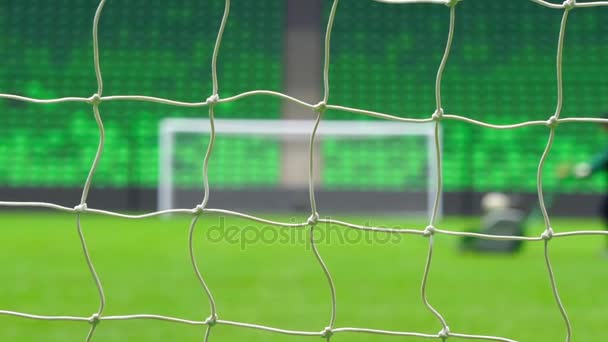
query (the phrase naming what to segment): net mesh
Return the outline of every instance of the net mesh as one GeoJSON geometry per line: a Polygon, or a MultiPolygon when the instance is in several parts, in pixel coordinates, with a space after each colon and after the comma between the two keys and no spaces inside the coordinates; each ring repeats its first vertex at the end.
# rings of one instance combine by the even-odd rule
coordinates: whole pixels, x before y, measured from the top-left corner
{"type": "Polygon", "coordinates": [[[415,119],[373,111],[330,104],[329,97],[330,40],[339,0],[333,1],[325,35],[323,76],[324,90],[322,100],[316,104],[309,103],[282,93],[265,90],[253,90],[226,98],[220,98],[217,69],[219,51],[230,10],[230,0],[225,0],[225,7],[213,52],[211,66],[213,89],[211,96],[205,102],[184,102],[155,97],[131,95],[103,96],[103,81],[99,60],[98,25],[106,0],[101,0],[94,16],[92,31],[95,75],[97,80],[97,91],[90,97],[67,97],[51,99],[37,99],[11,94],[0,94],[0,98],[44,104],[67,102],[90,103],[99,131],[99,143],[95,157],[84,185],[80,203],[73,208],[42,202],[24,202],[4,201],[0,202],[1,207],[39,207],[74,213],[78,232],[84,256],[99,293],[99,309],[89,317],[65,316],[46,316],[12,311],[0,310],[0,314],[32,319],[52,321],[81,321],[91,325],[85,341],[91,341],[100,321],[120,320],[153,319],[205,327],[204,340],[208,340],[213,327],[217,325],[228,325],[290,335],[319,336],[329,341],[332,335],[344,332],[445,339],[452,337],[479,340],[502,341],[515,341],[505,337],[466,334],[450,328],[445,318],[430,302],[427,295],[427,282],[432,263],[434,234],[475,237],[484,239],[536,241],[544,244],[544,257],[553,294],[566,328],[566,341],[571,341],[572,333],[571,324],[559,294],[549,254],[550,241],[554,238],[582,235],[607,235],[608,232],[579,230],[554,232],[543,195],[543,167],[554,141],[558,124],[587,122],[608,123],[608,119],[592,118],[560,118],[563,102],[562,61],[564,41],[568,16],[572,9],[608,6],[608,1],[581,2],[567,0],[560,4],[551,3],[543,0],[529,0],[544,7],[563,11],[558,38],[556,65],[557,94],[555,111],[547,120],[529,121],[506,125],[497,125],[458,115],[444,113],[441,98],[441,81],[450,53],[454,31],[457,4],[462,0],[375,0],[384,3],[403,4],[422,3],[446,5],[450,10],[449,28],[445,50],[437,72],[435,87],[436,109],[429,118],[415,119]],[[435,195],[433,213],[425,229],[392,229],[359,225],[321,217],[317,210],[314,185],[312,181],[314,168],[313,149],[316,134],[324,113],[329,109],[336,110],[388,120],[417,123],[434,123],[435,133],[435,148],[438,168],[437,177],[438,189],[435,195]],[[326,278],[331,295],[331,312],[327,326],[316,331],[300,331],[227,320],[219,317],[214,298],[198,266],[193,247],[195,230],[200,216],[207,213],[222,214],[287,228],[308,227],[312,249],[326,278]],[[175,209],[153,212],[141,215],[130,215],[86,207],[87,199],[91,184],[103,152],[105,136],[102,118],[99,109],[101,103],[111,101],[146,101],[186,107],[208,107],[211,130],[208,148],[204,158],[203,167],[204,199],[193,209],[175,209]],[[315,124],[310,136],[309,177],[310,216],[306,222],[296,223],[279,222],[228,210],[207,208],[209,197],[208,166],[215,139],[214,108],[218,105],[252,96],[271,96],[281,98],[312,110],[317,114],[315,124]],[[447,230],[437,227],[436,220],[442,189],[441,151],[439,137],[439,128],[443,120],[455,120],[491,129],[507,130],[530,126],[545,126],[549,130],[546,146],[539,160],[536,179],[538,199],[544,221],[545,231],[539,236],[500,236],[447,230]],[[96,271],[87,247],[80,220],[85,212],[132,219],[139,219],[171,213],[193,215],[189,230],[189,249],[193,270],[209,300],[211,314],[207,319],[199,321],[153,314],[103,315],[106,301],[101,280],[96,271]],[[439,332],[433,333],[382,330],[356,327],[339,327],[335,325],[337,303],[335,286],[330,272],[316,246],[314,236],[315,227],[320,223],[340,225],[347,228],[389,233],[418,235],[428,239],[428,251],[421,284],[421,295],[424,305],[436,318],[440,326],[439,332]]]}

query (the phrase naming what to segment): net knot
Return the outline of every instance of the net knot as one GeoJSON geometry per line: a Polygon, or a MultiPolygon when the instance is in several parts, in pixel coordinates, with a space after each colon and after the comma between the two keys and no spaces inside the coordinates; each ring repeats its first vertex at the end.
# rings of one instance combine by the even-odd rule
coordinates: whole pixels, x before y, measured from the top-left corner
{"type": "Polygon", "coordinates": [[[205,208],[205,206],[203,204],[199,204],[192,209],[192,213],[196,215],[202,214],[204,212],[205,208]]]}
{"type": "Polygon", "coordinates": [[[558,124],[558,120],[556,116],[554,115],[547,120],[546,125],[551,128],[555,128],[558,124]]]}
{"type": "Polygon", "coordinates": [[[319,218],[319,214],[316,212],[312,214],[311,215],[307,220],[307,224],[310,225],[316,225],[318,222],[319,218]]]}
{"type": "Polygon", "coordinates": [[[324,338],[328,338],[332,336],[333,335],[333,331],[332,328],[328,326],[329,327],[325,327],[321,332],[321,336],[324,338]]]}
{"type": "Polygon", "coordinates": [[[327,103],[325,101],[321,101],[315,105],[313,107],[316,112],[325,112],[327,108],[327,103]]]}
{"type": "Polygon", "coordinates": [[[573,9],[576,5],[576,0],[565,0],[563,3],[564,8],[565,10],[569,10],[573,9]]]}
{"type": "Polygon", "coordinates": [[[88,208],[86,203],[82,203],[80,204],[75,206],[74,209],[76,212],[80,213],[85,212],[88,208]]]}
{"type": "Polygon", "coordinates": [[[88,320],[88,321],[90,324],[97,325],[100,321],[100,317],[99,313],[94,313],[88,320]]]}
{"type": "Polygon", "coordinates": [[[208,105],[214,105],[218,103],[220,99],[218,94],[214,94],[210,96],[209,96],[206,101],[208,105]]]}
{"type": "Polygon", "coordinates": [[[447,0],[446,2],[446,6],[450,7],[454,7],[455,6],[461,1],[463,0],[447,0]]]}
{"type": "Polygon", "coordinates": [[[204,321],[204,324],[209,326],[210,327],[211,327],[217,324],[217,318],[218,320],[217,314],[213,314],[204,321]]]}
{"type": "Polygon", "coordinates": [[[88,100],[92,105],[99,105],[101,102],[101,96],[97,93],[96,93],[92,95],[88,100]]]}
{"type": "Polygon", "coordinates": [[[434,226],[430,225],[424,229],[423,234],[426,237],[428,237],[432,235],[436,232],[436,228],[434,226]]]}
{"type": "Polygon", "coordinates": [[[450,334],[450,330],[448,326],[443,327],[438,333],[438,336],[444,340],[448,338],[450,334]]]}
{"type": "Polygon", "coordinates": [[[552,239],[554,233],[551,227],[549,227],[541,234],[541,238],[546,241],[548,241],[552,239]]]}
{"type": "Polygon", "coordinates": [[[438,121],[442,119],[444,114],[444,112],[442,108],[438,108],[432,115],[431,117],[433,121],[438,121]]]}

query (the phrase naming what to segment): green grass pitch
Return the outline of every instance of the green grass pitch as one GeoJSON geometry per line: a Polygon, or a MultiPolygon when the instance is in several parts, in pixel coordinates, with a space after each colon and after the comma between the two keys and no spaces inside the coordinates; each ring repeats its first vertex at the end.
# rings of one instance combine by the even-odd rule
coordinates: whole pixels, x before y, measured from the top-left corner
{"type": "MultiPolygon", "coordinates": [[[[195,247],[200,267],[215,297],[220,318],[288,329],[321,331],[330,319],[330,291],[323,273],[307,242],[307,229],[301,229],[288,241],[281,228],[261,227],[240,219],[226,218],[224,225],[230,232],[242,231],[249,240],[263,231],[264,241],[243,244],[233,241],[239,234],[217,241],[220,217],[207,215],[198,224],[195,247]]],[[[454,332],[502,336],[522,341],[562,341],[565,337],[565,328],[552,294],[543,256],[543,242],[528,243],[520,254],[512,256],[462,254],[456,249],[458,238],[438,235],[428,285],[428,299],[445,317],[454,332]]],[[[190,219],[187,215],[137,220],[130,220],[84,214],[82,224],[92,257],[105,289],[107,304],[104,315],[151,313],[201,320],[209,315],[208,301],[193,272],[188,256],[187,239],[190,219]]],[[[420,286],[429,240],[420,236],[379,236],[372,242],[365,235],[347,234],[345,228],[319,226],[316,230],[319,237],[330,230],[329,238],[319,242],[319,249],[334,278],[337,292],[337,327],[348,326],[432,333],[440,331],[440,324],[421,303],[420,286]]],[[[35,314],[91,316],[97,309],[98,297],[80,248],[73,214],[30,212],[1,212],[0,217],[0,310],[12,310],[35,314]]],[[[605,291],[608,282],[607,259],[601,255],[604,237],[588,236],[553,239],[550,243],[550,252],[560,292],[573,324],[575,341],[590,341],[604,335],[608,306],[608,297],[605,291]]],[[[149,320],[101,321],[93,341],[202,341],[203,327],[149,320]]],[[[0,315],[0,341],[83,341],[90,326],[82,322],[46,322],[0,315]]],[[[288,336],[254,330],[217,325],[213,328],[210,341],[316,341],[319,337],[288,336]]],[[[396,218],[335,217],[348,221],[378,225],[423,228],[425,223],[396,218]]],[[[355,341],[419,341],[415,338],[345,333],[332,336],[332,342],[355,341]]],[[[554,219],[554,230],[602,229],[597,220],[554,219]]],[[[449,229],[465,229],[476,226],[475,218],[446,218],[438,226],[449,229]]],[[[542,225],[536,226],[531,233],[540,233],[542,225]]],[[[298,222],[306,219],[305,215],[296,215],[298,222]]],[[[276,219],[289,220],[286,216],[271,216],[276,219]]]]}

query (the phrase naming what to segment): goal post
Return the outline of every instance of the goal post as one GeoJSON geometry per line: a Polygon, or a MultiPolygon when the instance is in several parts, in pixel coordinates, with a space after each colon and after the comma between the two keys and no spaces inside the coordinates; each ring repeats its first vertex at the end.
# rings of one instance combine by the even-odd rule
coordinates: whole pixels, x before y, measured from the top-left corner
{"type": "MultiPolygon", "coordinates": [[[[339,210],[341,201],[374,201],[385,212],[405,213],[431,217],[437,188],[437,176],[438,168],[435,147],[434,124],[378,121],[323,120],[317,133],[317,143],[322,146],[315,164],[319,166],[317,184],[321,201],[325,198],[324,208],[339,210]],[[361,157],[360,168],[369,168],[369,170],[343,170],[354,165],[330,162],[332,146],[342,147],[361,157]],[[351,184],[341,184],[339,177],[345,174],[350,174],[357,179],[351,184]],[[365,174],[378,175],[379,172],[388,178],[366,179],[365,174]],[[418,169],[418,174],[411,174],[412,169],[418,169]]],[[[247,181],[225,179],[222,183],[234,196],[230,200],[231,205],[248,209],[243,198],[262,190],[266,196],[274,194],[287,201],[297,195],[285,195],[289,193],[307,192],[305,189],[281,180],[294,178],[289,172],[300,173],[297,166],[284,165],[287,161],[281,160],[281,153],[274,153],[270,159],[266,156],[253,156],[249,153],[236,151],[244,145],[259,144],[277,150],[284,148],[287,142],[307,145],[314,120],[215,119],[216,142],[226,141],[223,157],[234,159],[229,165],[222,163],[222,169],[215,172],[232,172],[234,168],[267,168],[271,178],[259,182],[254,179],[247,181]],[[261,163],[250,164],[246,156],[262,160],[261,163]]],[[[189,193],[194,193],[201,182],[192,175],[200,170],[200,159],[193,160],[185,176],[179,176],[180,168],[189,167],[177,158],[178,153],[186,153],[185,159],[195,154],[204,154],[211,127],[208,119],[168,118],[161,121],[159,129],[159,165],[158,210],[166,210],[196,204],[180,201],[180,197],[187,197],[189,193]]],[[[296,156],[306,161],[309,157],[305,152],[296,156]]],[[[240,170],[240,172],[264,172],[264,170],[240,170]]],[[[358,208],[350,203],[348,208],[358,208]]],[[[266,211],[278,208],[268,207],[266,211]]],[[[274,202],[269,199],[268,206],[274,202]]],[[[372,206],[369,210],[378,210],[372,206]]]]}

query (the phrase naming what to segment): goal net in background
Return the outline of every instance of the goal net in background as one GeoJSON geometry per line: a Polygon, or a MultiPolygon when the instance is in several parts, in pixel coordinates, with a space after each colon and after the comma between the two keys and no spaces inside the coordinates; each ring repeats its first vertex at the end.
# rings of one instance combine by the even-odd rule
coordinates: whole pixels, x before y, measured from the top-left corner
{"type": "MultiPolygon", "coordinates": [[[[89,317],[68,316],[44,316],[20,312],[1,310],[0,314],[41,320],[80,321],[91,325],[86,341],[93,339],[99,322],[106,320],[158,319],[172,322],[207,326],[205,340],[209,337],[215,325],[226,325],[263,330],[272,333],[323,337],[329,340],[331,336],[345,332],[446,339],[452,337],[478,340],[513,341],[509,338],[484,335],[475,335],[459,331],[458,326],[451,326],[438,309],[431,304],[427,295],[427,279],[432,267],[434,234],[473,236],[488,239],[516,239],[543,243],[548,277],[558,307],[567,329],[566,340],[570,342],[572,333],[568,316],[560,298],[549,256],[551,239],[579,235],[606,235],[605,232],[575,230],[554,232],[543,199],[543,173],[546,159],[551,153],[553,143],[562,125],[584,122],[602,122],[606,120],[589,117],[560,117],[564,103],[564,93],[562,81],[562,65],[567,19],[571,12],[599,6],[607,6],[608,2],[577,2],[570,0],[557,4],[541,0],[532,0],[537,4],[560,12],[562,17],[560,28],[555,34],[557,38],[556,110],[537,119],[502,125],[469,117],[465,113],[451,114],[448,101],[442,101],[442,78],[450,56],[459,1],[455,0],[384,0],[384,2],[410,5],[416,3],[447,5],[449,13],[449,27],[446,47],[438,66],[433,94],[436,107],[423,116],[416,118],[372,111],[376,108],[360,109],[334,104],[331,95],[330,69],[334,64],[330,62],[330,41],[334,19],[339,11],[339,0],[334,0],[328,19],[324,49],[324,93],[319,102],[306,102],[278,92],[259,90],[253,90],[230,96],[222,96],[222,84],[218,82],[217,69],[223,33],[229,20],[230,1],[227,0],[211,62],[213,88],[206,101],[185,102],[156,97],[135,95],[103,95],[103,71],[100,64],[98,38],[98,26],[106,1],[100,2],[93,21],[93,51],[97,90],[91,97],[66,97],[51,99],[39,99],[10,94],[0,94],[0,98],[22,102],[46,104],[72,102],[91,105],[99,131],[100,142],[82,192],[81,200],[73,208],[52,203],[5,201],[0,202],[2,207],[43,207],[74,213],[86,261],[99,291],[100,304],[99,310],[89,317]],[[207,204],[213,194],[208,190],[214,186],[209,181],[208,172],[214,145],[220,139],[212,129],[207,152],[202,161],[202,179],[204,186],[204,196],[201,203],[192,208],[171,209],[140,215],[130,215],[88,207],[87,200],[99,161],[104,159],[103,149],[109,138],[105,133],[100,105],[119,101],[152,102],[175,106],[208,108],[211,128],[215,122],[215,111],[224,105],[254,96],[259,97],[274,97],[293,102],[315,113],[317,118],[310,132],[311,150],[308,161],[310,216],[306,222],[292,223],[276,222],[230,210],[209,208],[207,204]],[[208,213],[220,213],[287,228],[300,227],[309,227],[312,234],[316,226],[329,223],[355,229],[415,235],[428,239],[428,256],[425,264],[421,287],[422,300],[430,312],[436,316],[439,332],[388,331],[361,327],[341,327],[335,325],[337,301],[331,273],[313,243],[313,250],[320,265],[320,271],[327,275],[328,290],[331,294],[332,309],[327,326],[315,331],[299,331],[232,321],[217,315],[218,309],[212,296],[213,288],[208,287],[193,255],[192,242],[199,217],[208,213]],[[434,132],[435,161],[438,166],[436,181],[438,185],[434,198],[431,216],[426,227],[414,227],[410,229],[390,229],[360,226],[355,224],[324,218],[328,213],[316,202],[314,182],[315,158],[310,159],[319,128],[327,111],[344,112],[392,121],[424,125],[432,124],[434,132]],[[536,181],[537,193],[544,219],[545,229],[541,235],[529,237],[495,236],[455,231],[437,224],[439,205],[444,177],[439,137],[440,128],[445,123],[454,121],[482,127],[486,129],[512,130],[536,125],[546,129],[546,147],[539,159],[536,181]],[[104,315],[105,297],[102,285],[104,280],[95,273],[94,260],[88,253],[86,241],[79,219],[85,212],[136,219],[170,213],[193,215],[189,237],[192,266],[211,304],[211,316],[203,321],[193,321],[180,318],[149,314],[104,315]]],[[[375,162],[372,155],[369,162],[375,162]]]]}
{"type": "MultiPolygon", "coordinates": [[[[384,213],[425,217],[431,218],[437,188],[434,128],[431,123],[423,124],[330,120],[319,127],[315,148],[315,187],[320,205],[332,212],[384,213]]],[[[308,206],[306,193],[308,185],[307,157],[308,141],[315,122],[311,120],[228,120],[216,119],[215,124],[216,134],[220,137],[214,146],[216,153],[210,169],[210,183],[215,185],[214,206],[236,208],[253,211],[304,212],[308,206]],[[292,154],[287,159],[285,153],[292,154]],[[294,158],[301,163],[293,163],[294,158]]],[[[200,171],[200,152],[207,149],[211,127],[208,120],[171,118],[161,121],[159,136],[159,162],[158,211],[195,206],[203,194],[203,180],[200,171]]]]}

